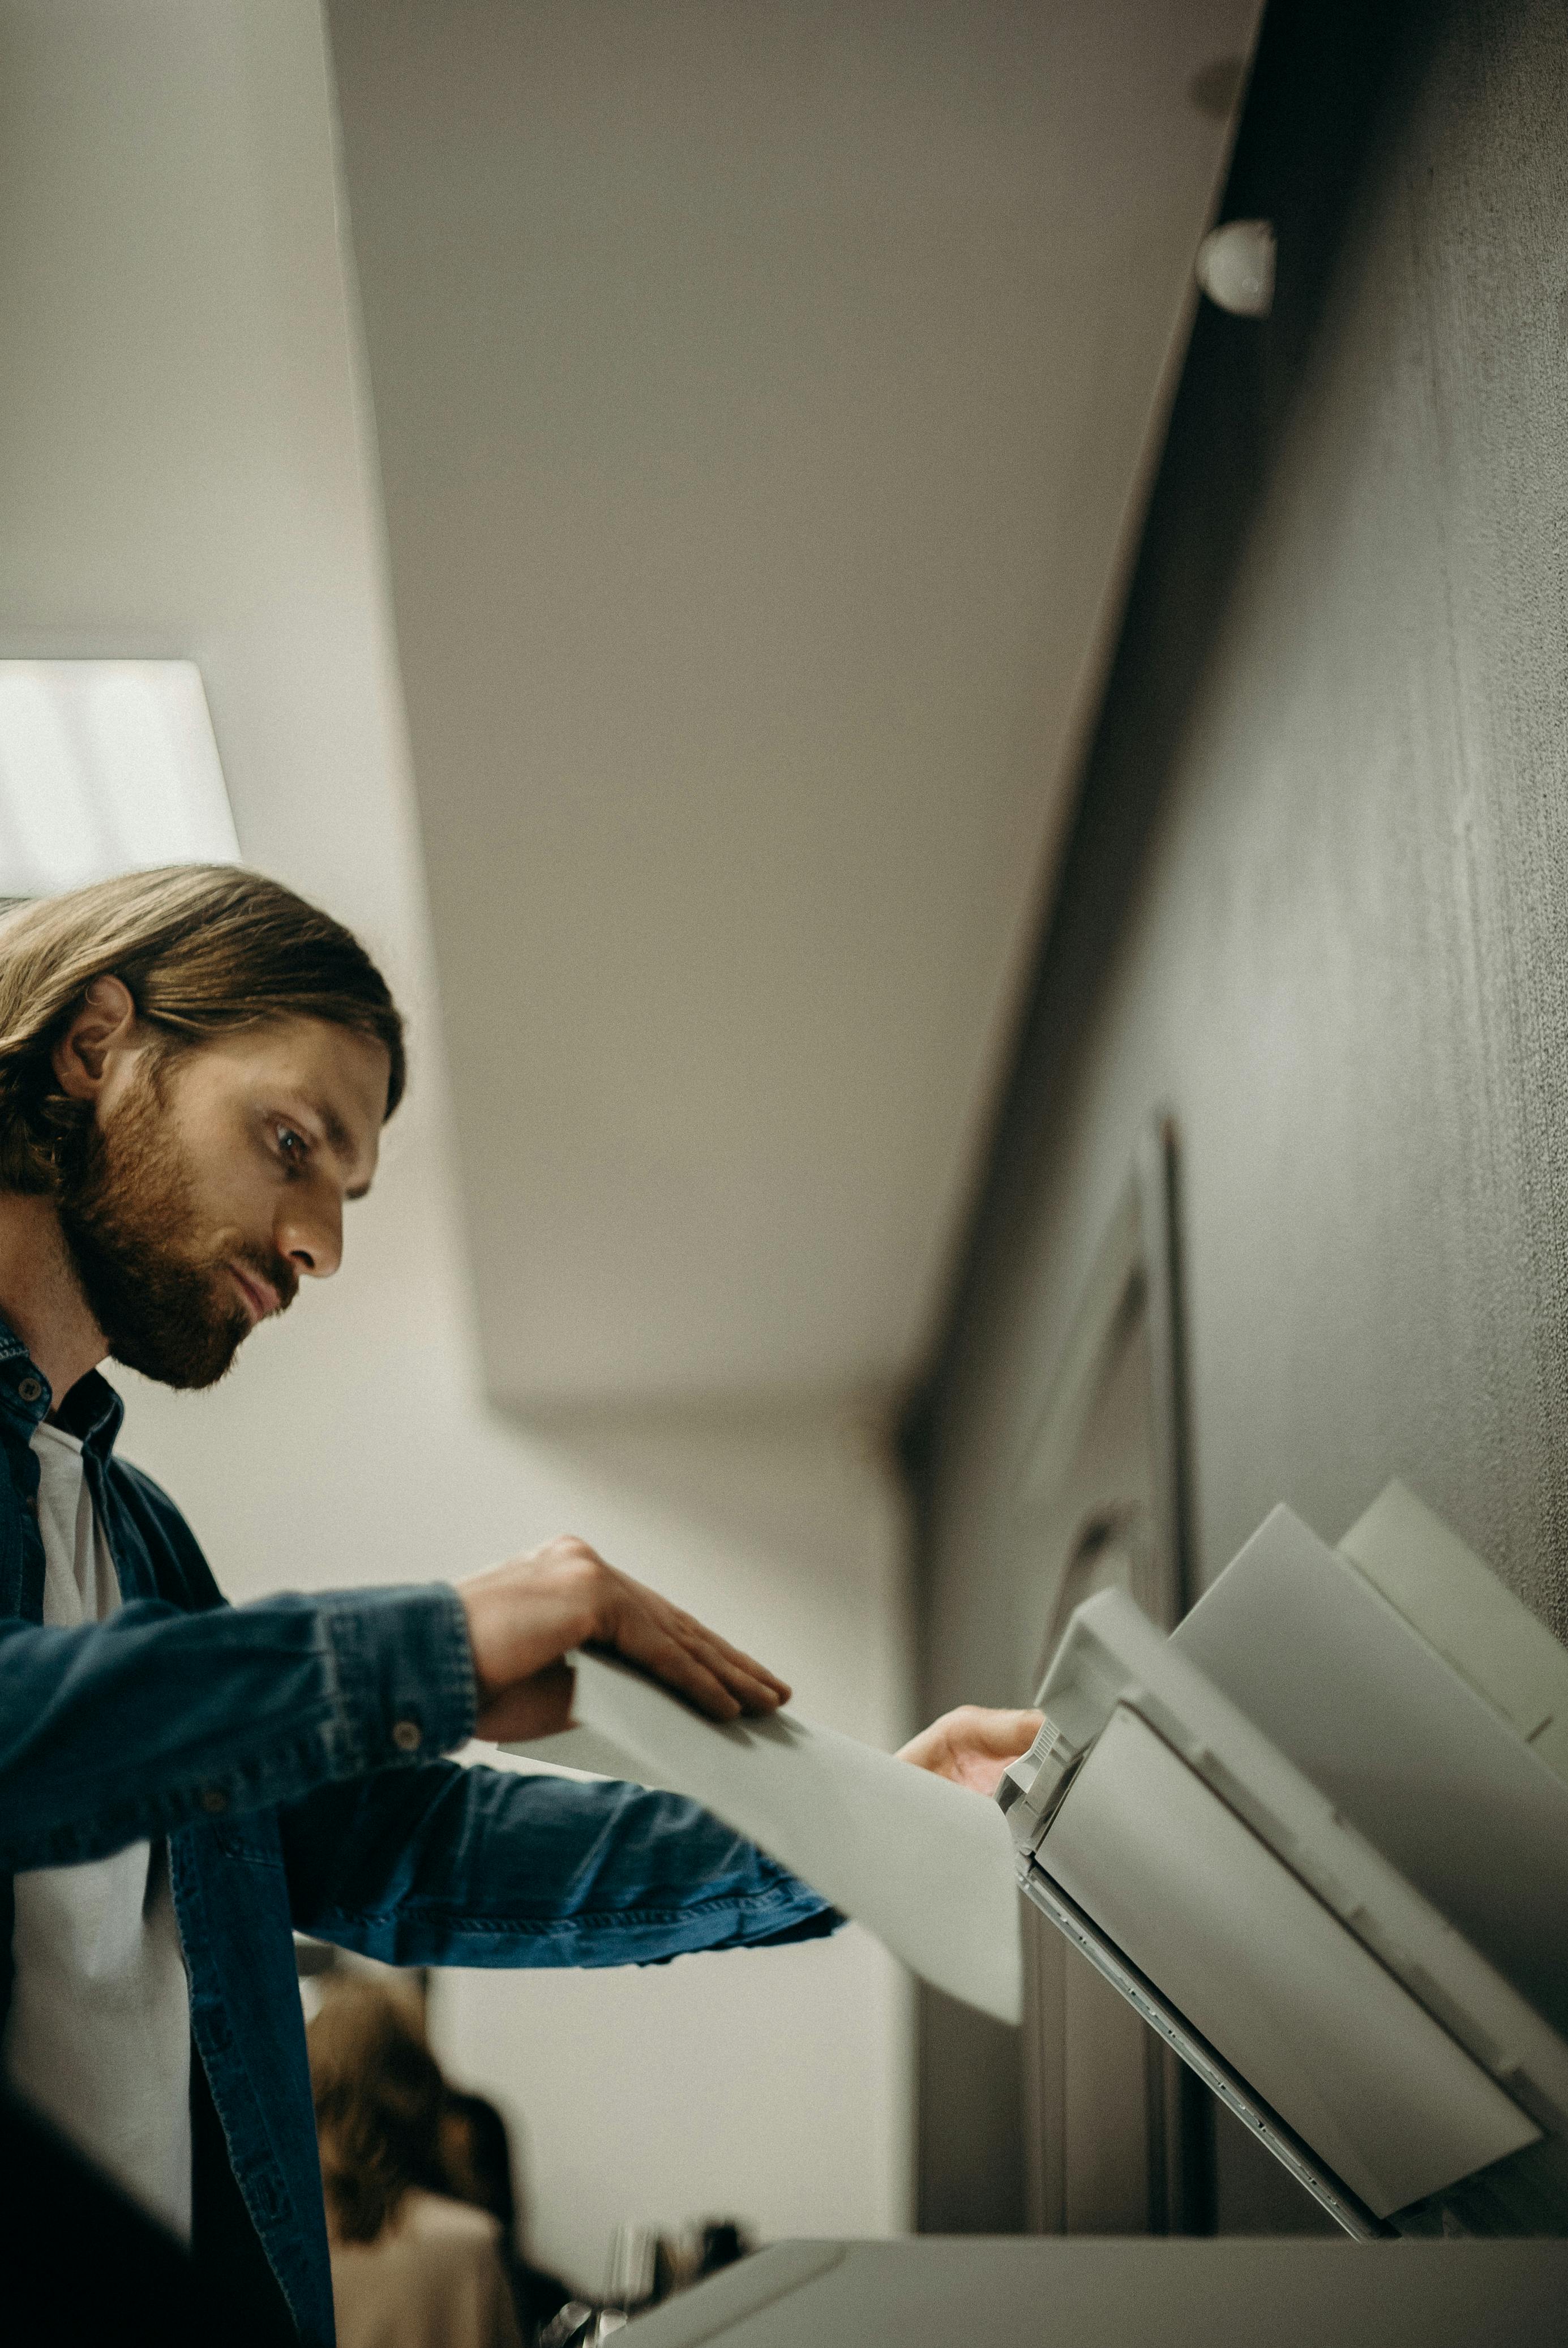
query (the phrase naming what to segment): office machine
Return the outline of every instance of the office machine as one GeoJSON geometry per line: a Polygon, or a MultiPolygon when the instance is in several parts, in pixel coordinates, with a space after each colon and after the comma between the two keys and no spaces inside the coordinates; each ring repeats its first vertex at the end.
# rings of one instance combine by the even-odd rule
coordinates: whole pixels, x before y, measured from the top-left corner
{"type": "Polygon", "coordinates": [[[1437,1518],[1395,1485],[1335,1550],[1278,1508],[1168,1639],[1120,1591],[1104,1591],[1075,1612],[1039,1696],[1046,1725],[1001,1787],[1025,1894],[1349,2233],[1568,2233],[1568,1654],[1437,1518]]]}
{"type": "Polygon", "coordinates": [[[1234,2341],[1431,2348],[1505,2340],[1517,2348],[1568,2338],[1568,1654],[1437,1517],[1396,1484],[1335,1549],[1279,1507],[1168,1637],[1122,1589],[1104,1589],[1074,1611],[1043,1678],[1041,1732],[999,1787],[1024,1895],[1356,2241],[1386,2246],[1359,2253],[1335,2240],[1012,2239],[781,2244],[633,2325],[647,2348],[719,2341],[742,2348],[897,2341],[905,2348],[989,2336],[1221,2348],[1234,2341]]]}
{"type": "Polygon", "coordinates": [[[627,2348],[948,2348],[992,2342],[1030,2348],[1562,2348],[1568,2296],[1568,2243],[1534,2241],[1404,2242],[1366,2252],[1337,2240],[929,2237],[898,2240],[784,2242],[764,2250],[633,2320],[623,2334],[627,2348]]]}

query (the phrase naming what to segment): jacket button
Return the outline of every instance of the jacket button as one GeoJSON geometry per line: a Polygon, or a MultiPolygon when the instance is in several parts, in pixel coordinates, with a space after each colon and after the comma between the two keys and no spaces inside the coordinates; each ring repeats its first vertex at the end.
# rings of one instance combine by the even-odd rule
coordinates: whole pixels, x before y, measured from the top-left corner
{"type": "Polygon", "coordinates": [[[39,1399],[43,1392],[42,1381],[36,1376],[29,1374],[19,1379],[16,1390],[18,1396],[23,1402],[30,1404],[39,1399]]]}
{"type": "Polygon", "coordinates": [[[395,1745],[402,1753],[412,1753],[417,1750],[423,1742],[423,1732],[416,1723],[409,1719],[397,1721],[392,1731],[392,1738],[395,1745]]]}
{"type": "Polygon", "coordinates": [[[209,1787],[201,1791],[200,1800],[202,1810],[211,1816],[220,1815],[229,1807],[229,1797],[220,1787],[209,1787]]]}

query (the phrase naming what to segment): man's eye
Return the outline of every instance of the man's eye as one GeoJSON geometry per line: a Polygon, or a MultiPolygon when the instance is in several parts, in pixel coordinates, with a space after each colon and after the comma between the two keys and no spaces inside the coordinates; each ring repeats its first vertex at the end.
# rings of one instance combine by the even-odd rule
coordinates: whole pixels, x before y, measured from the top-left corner
{"type": "Polygon", "coordinates": [[[277,1130],[280,1152],[288,1165],[295,1167],[302,1166],[308,1155],[308,1144],[296,1130],[281,1126],[277,1130]]]}

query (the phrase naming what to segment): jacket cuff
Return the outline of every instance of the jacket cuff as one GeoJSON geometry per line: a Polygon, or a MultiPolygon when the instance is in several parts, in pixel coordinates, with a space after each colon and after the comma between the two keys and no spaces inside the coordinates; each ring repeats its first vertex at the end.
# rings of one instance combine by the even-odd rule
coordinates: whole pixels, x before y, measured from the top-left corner
{"type": "Polygon", "coordinates": [[[339,1763],[352,1773],[416,1765],[456,1750],[472,1738],[477,1710],[477,1694],[465,1609],[454,1587],[439,1584],[346,1592],[327,1602],[325,1630],[335,1684],[337,1731],[344,1742],[339,1763]]]}

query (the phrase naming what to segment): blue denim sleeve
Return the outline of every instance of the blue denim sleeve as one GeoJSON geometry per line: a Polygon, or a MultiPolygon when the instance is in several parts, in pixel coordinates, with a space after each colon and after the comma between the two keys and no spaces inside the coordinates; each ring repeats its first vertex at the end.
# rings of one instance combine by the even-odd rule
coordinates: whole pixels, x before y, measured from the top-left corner
{"type": "Polygon", "coordinates": [[[689,1800],[624,1785],[435,1763],[416,1771],[323,1788],[283,1810],[281,1824],[294,1922],[300,1930],[391,1963],[511,1967],[606,1966],[660,1962],[690,1951],[764,1945],[826,1935],[843,1921],[824,1899],[689,1800]]]}
{"type": "Polygon", "coordinates": [[[74,1630],[41,1627],[15,1618],[0,1621],[0,1868],[15,1870],[86,1861],[190,1822],[293,1801],[315,1787],[423,1766],[428,1756],[454,1749],[470,1736],[477,1707],[471,1658],[462,1603],[448,1584],[271,1598],[190,1614],[160,1600],[133,1600],[102,1623],[74,1630]]]}

